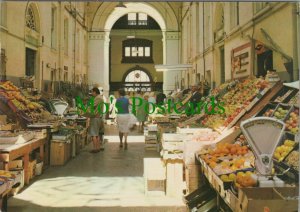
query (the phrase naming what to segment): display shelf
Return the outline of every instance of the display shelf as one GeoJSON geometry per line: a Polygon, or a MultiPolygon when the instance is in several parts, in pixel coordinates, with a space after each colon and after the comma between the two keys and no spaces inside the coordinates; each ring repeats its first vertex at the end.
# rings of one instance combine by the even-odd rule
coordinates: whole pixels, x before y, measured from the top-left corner
{"type": "Polygon", "coordinates": [[[265,106],[266,105],[270,102],[271,99],[283,86],[282,82],[277,82],[274,86],[270,88],[270,90],[263,96],[262,97],[258,103],[253,106],[251,110],[247,111],[247,113],[242,117],[241,117],[235,125],[235,126],[239,126],[241,122],[255,116],[258,112],[262,110],[265,106]]]}
{"type": "Polygon", "coordinates": [[[270,101],[272,102],[281,103],[288,103],[291,98],[296,95],[296,94],[299,90],[298,89],[285,86],[283,86],[282,89],[281,89],[274,95],[270,101]]]}

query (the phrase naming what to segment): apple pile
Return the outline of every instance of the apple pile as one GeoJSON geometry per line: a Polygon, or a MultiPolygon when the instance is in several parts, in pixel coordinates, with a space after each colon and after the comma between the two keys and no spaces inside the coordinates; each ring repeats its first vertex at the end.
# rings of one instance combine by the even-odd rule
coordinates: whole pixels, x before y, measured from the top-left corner
{"type": "Polygon", "coordinates": [[[243,81],[236,84],[229,88],[228,86],[228,91],[225,95],[218,99],[218,102],[224,102],[225,113],[212,115],[207,115],[202,122],[205,127],[209,127],[215,129],[223,127],[227,127],[240,113],[243,109],[247,107],[260,91],[260,90],[264,89],[268,86],[268,82],[262,79],[258,78],[259,79],[247,79],[243,81]]]}
{"type": "Polygon", "coordinates": [[[294,111],[290,113],[289,118],[285,123],[286,125],[286,130],[291,132],[293,134],[297,134],[299,130],[299,109],[295,109],[294,111]]]}
{"type": "Polygon", "coordinates": [[[277,147],[276,147],[273,157],[279,161],[281,161],[288,155],[291,150],[292,152],[293,147],[295,146],[296,142],[291,140],[286,139],[284,142],[284,144],[277,147]]]}
{"type": "Polygon", "coordinates": [[[263,116],[270,117],[271,117],[274,111],[273,109],[268,109],[263,115],[263,116]]]}
{"type": "Polygon", "coordinates": [[[275,117],[280,120],[284,119],[288,112],[289,111],[284,109],[280,106],[276,111],[274,114],[274,118],[275,117]]]}

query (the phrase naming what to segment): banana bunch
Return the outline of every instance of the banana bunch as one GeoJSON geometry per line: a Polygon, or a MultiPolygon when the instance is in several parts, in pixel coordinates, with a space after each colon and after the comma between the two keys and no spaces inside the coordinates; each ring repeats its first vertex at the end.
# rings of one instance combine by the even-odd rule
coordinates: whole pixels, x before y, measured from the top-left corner
{"type": "Polygon", "coordinates": [[[15,175],[10,173],[9,171],[0,170],[0,177],[13,178],[15,178],[15,175]]]}

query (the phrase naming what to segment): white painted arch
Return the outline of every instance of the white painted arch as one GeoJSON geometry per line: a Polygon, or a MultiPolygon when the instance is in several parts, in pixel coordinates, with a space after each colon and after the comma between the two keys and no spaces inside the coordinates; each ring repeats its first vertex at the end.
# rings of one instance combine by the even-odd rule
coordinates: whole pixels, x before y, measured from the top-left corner
{"type": "Polygon", "coordinates": [[[91,31],[110,31],[114,23],[120,18],[126,14],[132,12],[138,12],[145,13],[153,18],[159,25],[162,31],[167,31],[165,30],[174,31],[178,31],[178,21],[176,16],[171,6],[165,2],[145,3],[147,2],[124,3],[127,8],[118,8],[114,7],[119,3],[117,2],[108,3],[110,2],[103,2],[97,10],[92,22],[91,31]]]}
{"type": "MultiPolygon", "coordinates": [[[[179,47],[178,42],[179,37],[178,26],[178,21],[174,12],[170,5],[166,2],[144,3],[146,2],[124,3],[127,8],[114,8],[119,2],[104,2],[99,7],[93,19],[89,36],[89,84],[99,84],[104,88],[104,92],[107,96],[109,89],[109,34],[115,22],[120,18],[126,14],[132,12],[138,13],[139,12],[144,13],[152,17],[159,25],[162,31],[163,39],[163,57],[164,64],[178,64],[179,61],[178,54],[179,47]]],[[[172,73],[164,73],[164,86],[164,90],[169,90],[173,88],[174,77],[166,76],[172,73]]]]}

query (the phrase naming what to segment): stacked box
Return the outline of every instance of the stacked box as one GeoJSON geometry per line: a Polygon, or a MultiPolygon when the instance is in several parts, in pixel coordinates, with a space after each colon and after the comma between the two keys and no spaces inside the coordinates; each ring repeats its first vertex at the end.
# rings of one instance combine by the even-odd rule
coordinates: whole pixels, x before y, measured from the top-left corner
{"type": "Polygon", "coordinates": [[[145,187],[145,191],[146,195],[165,195],[166,179],[166,170],[164,165],[160,158],[144,158],[144,171],[145,187]]]}
{"type": "Polygon", "coordinates": [[[148,126],[150,127],[144,127],[145,144],[145,150],[151,150],[158,151],[158,153],[160,149],[158,140],[157,135],[157,128],[148,126]]]}
{"type": "Polygon", "coordinates": [[[51,166],[62,165],[64,165],[71,157],[71,143],[69,142],[64,142],[57,140],[52,140],[51,143],[50,163],[51,166]]]}
{"type": "Polygon", "coordinates": [[[185,178],[187,186],[187,190],[189,194],[190,193],[194,191],[199,188],[201,184],[200,175],[201,170],[200,169],[200,165],[187,165],[185,168],[185,178]]]}
{"type": "Polygon", "coordinates": [[[28,166],[28,175],[29,179],[31,179],[35,176],[35,172],[36,162],[38,161],[34,160],[33,161],[29,161],[28,166]]]}
{"type": "Polygon", "coordinates": [[[184,188],[183,173],[183,161],[181,160],[167,160],[167,179],[166,192],[167,196],[172,197],[182,197],[184,188]]]}

